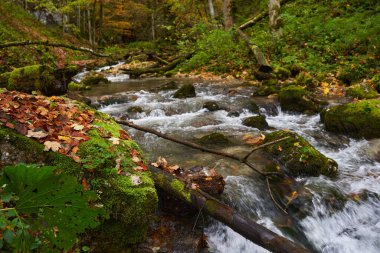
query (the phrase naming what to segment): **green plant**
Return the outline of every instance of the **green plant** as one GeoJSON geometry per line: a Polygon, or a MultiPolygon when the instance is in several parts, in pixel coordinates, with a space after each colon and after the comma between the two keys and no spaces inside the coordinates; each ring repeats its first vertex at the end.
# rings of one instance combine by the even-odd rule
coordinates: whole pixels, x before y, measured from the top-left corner
{"type": "Polygon", "coordinates": [[[84,191],[82,186],[78,183],[76,178],[63,173],[55,167],[39,167],[35,165],[29,165],[21,164],[4,168],[0,180],[1,189],[0,230],[2,234],[0,238],[0,249],[7,250],[13,249],[16,252],[29,252],[38,247],[43,252],[59,252],[70,249],[77,240],[77,235],[84,232],[88,228],[93,228],[99,225],[99,218],[105,214],[103,209],[94,205],[90,205],[90,201],[95,201],[97,197],[95,193],[88,191],[84,191]]]}

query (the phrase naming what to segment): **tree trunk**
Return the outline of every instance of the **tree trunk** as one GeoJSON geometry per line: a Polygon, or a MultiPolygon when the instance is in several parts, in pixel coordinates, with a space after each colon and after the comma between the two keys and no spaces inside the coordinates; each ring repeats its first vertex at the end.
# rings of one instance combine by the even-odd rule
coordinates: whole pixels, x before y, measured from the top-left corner
{"type": "Polygon", "coordinates": [[[293,242],[279,235],[260,225],[253,220],[241,214],[234,209],[226,205],[204,192],[198,189],[190,189],[181,181],[175,178],[171,175],[161,170],[151,166],[150,169],[153,175],[156,186],[160,188],[169,194],[174,196],[178,199],[198,209],[207,212],[209,215],[225,224],[235,231],[254,243],[270,251],[277,253],[307,253],[309,251],[293,242]]]}
{"type": "Polygon", "coordinates": [[[91,32],[92,34],[91,23],[91,17],[90,10],[88,7],[87,11],[87,15],[88,29],[89,43],[92,44],[92,36],[91,32]]]}
{"type": "Polygon", "coordinates": [[[280,0],[270,0],[268,6],[269,24],[269,26],[273,34],[274,34],[278,32],[280,16],[280,0]]]}
{"type": "Polygon", "coordinates": [[[223,16],[224,26],[227,30],[228,29],[232,28],[233,24],[233,20],[231,12],[232,4],[232,0],[224,0],[223,3],[222,9],[223,11],[223,16]]]}
{"type": "Polygon", "coordinates": [[[215,18],[215,11],[214,7],[213,0],[208,0],[208,3],[210,15],[211,19],[214,20],[215,18]]]}

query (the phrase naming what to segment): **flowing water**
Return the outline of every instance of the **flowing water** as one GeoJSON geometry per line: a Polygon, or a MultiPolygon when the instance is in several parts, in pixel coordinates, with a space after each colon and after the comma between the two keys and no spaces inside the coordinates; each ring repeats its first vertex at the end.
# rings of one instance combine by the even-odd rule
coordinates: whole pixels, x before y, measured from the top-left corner
{"type": "MultiPolygon", "coordinates": [[[[380,202],[378,196],[380,192],[380,140],[356,140],[325,132],[319,120],[319,115],[310,116],[301,114],[294,115],[282,112],[273,99],[253,98],[261,108],[261,113],[265,114],[269,125],[275,129],[289,129],[298,133],[304,137],[321,152],[339,163],[340,176],[336,179],[321,177],[298,178],[296,182],[303,183],[312,193],[312,201],[311,210],[308,216],[294,221],[298,229],[291,233],[283,227],[290,220],[275,207],[268,195],[266,185],[252,170],[230,160],[194,150],[159,138],[151,134],[128,129],[135,139],[145,151],[149,160],[155,160],[157,156],[163,156],[172,164],[178,164],[185,168],[200,165],[216,168],[226,179],[226,186],[223,198],[228,203],[276,233],[302,243],[315,252],[336,252],[342,253],[357,252],[376,253],[380,252],[380,202]],[[349,199],[338,208],[332,208],[324,201],[326,188],[335,188],[349,199]]],[[[111,95],[118,98],[118,103],[102,105],[100,110],[111,115],[128,117],[136,124],[152,128],[179,138],[191,141],[195,141],[203,135],[214,132],[220,132],[226,135],[233,143],[227,147],[218,147],[224,151],[242,155],[250,151],[250,146],[243,141],[247,134],[260,134],[257,129],[242,126],[242,119],[255,114],[246,109],[244,105],[250,98],[252,87],[232,83],[226,84],[207,82],[197,82],[193,80],[178,80],[179,83],[195,83],[197,96],[195,98],[181,99],[172,98],[174,91],[160,91],[156,88],[165,83],[169,79],[148,79],[146,80],[132,80],[100,86],[86,93],[94,101],[103,101],[111,95]],[[211,112],[201,107],[205,101],[216,101],[223,110],[211,112]],[[143,112],[128,112],[128,108],[140,106],[143,112]]],[[[215,221],[208,224],[206,230],[211,252],[267,252],[236,233],[221,223],[215,221]]],[[[267,162],[258,152],[252,158],[258,169],[264,169],[267,162]]]]}

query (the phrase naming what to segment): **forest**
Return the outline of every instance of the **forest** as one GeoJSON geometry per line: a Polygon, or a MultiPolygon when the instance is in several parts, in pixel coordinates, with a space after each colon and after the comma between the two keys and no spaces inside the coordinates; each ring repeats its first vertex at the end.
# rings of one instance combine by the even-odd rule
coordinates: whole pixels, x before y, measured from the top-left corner
{"type": "Polygon", "coordinates": [[[0,0],[0,252],[168,252],[240,253],[291,252],[380,252],[380,213],[380,2],[375,0],[106,0],[0,0]]]}

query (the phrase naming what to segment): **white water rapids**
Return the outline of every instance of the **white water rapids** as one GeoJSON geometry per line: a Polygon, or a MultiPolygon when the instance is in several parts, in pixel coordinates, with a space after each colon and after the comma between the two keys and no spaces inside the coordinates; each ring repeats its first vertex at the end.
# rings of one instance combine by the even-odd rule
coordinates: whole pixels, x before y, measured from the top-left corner
{"type": "MultiPolygon", "coordinates": [[[[266,187],[249,168],[241,168],[238,164],[165,141],[150,134],[146,134],[128,129],[143,149],[148,150],[152,159],[159,155],[165,156],[172,163],[178,163],[185,167],[202,164],[205,166],[214,167],[227,178],[224,199],[239,210],[273,231],[291,239],[307,243],[308,247],[317,252],[346,253],[380,253],[380,202],[378,197],[380,188],[379,140],[370,141],[353,139],[325,132],[319,120],[319,115],[293,115],[279,111],[278,115],[270,115],[262,108],[270,126],[276,129],[289,129],[300,134],[322,153],[336,161],[339,166],[339,177],[335,179],[320,177],[300,178],[296,180],[306,184],[313,191],[312,210],[308,216],[298,222],[299,232],[295,235],[289,234],[280,227],[286,218],[280,211],[275,208],[266,191],[266,187]],[[349,197],[340,210],[331,210],[323,200],[323,186],[334,187],[349,197]],[[354,198],[367,191],[367,198],[354,198]]],[[[135,124],[154,128],[162,132],[192,141],[205,134],[217,131],[223,133],[233,141],[233,145],[223,150],[243,154],[250,148],[240,143],[245,134],[259,131],[242,125],[242,119],[255,114],[241,108],[243,104],[250,97],[249,87],[240,88],[236,86],[229,88],[225,85],[203,83],[196,85],[197,98],[177,99],[172,98],[173,91],[152,91],[148,89],[140,90],[143,80],[141,86],[134,84],[132,89],[127,82],[118,85],[117,94],[125,96],[128,102],[103,106],[100,111],[113,115],[128,114],[135,124]],[[201,108],[205,101],[215,101],[224,109],[213,112],[201,108]],[[143,109],[142,113],[127,113],[128,107],[139,106],[143,109]],[[237,118],[229,115],[230,111],[241,111],[237,118]],[[125,90],[119,87],[125,84],[125,90]]],[[[219,222],[214,222],[206,228],[211,252],[236,252],[247,253],[267,251],[253,244],[219,222]]],[[[104,90],[113,95],[109,84],[106,89],[99,88],[98,94],[92,93],[93,99],[98,99],[104,90]]],[[[156,87],[166,81],[159,79],[154,82],[156,87]]]]}

